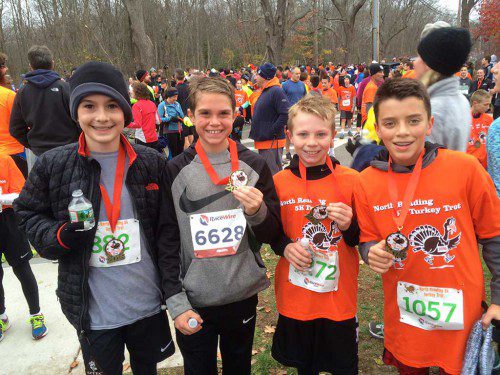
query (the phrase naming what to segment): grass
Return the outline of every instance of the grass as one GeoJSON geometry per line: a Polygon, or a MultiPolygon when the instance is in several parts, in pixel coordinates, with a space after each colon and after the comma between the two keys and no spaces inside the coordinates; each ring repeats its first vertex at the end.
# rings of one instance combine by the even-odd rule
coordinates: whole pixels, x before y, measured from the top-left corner
{"type": "MultiPolygon", "coordinates": [[[[367,324],[371,321],[383,321],[383,294],[381,277],[362,263],[359,274],[358,310],[359,328],[359,374],[397,374],[396,370],[392,367],[384,365],[381,359],[383,347],[383,341],[370,337],[367,324]]],[[[265,246],[261,253],[268,270],[268,275],[271,279],[272,283],[271,287],[259,294],[259,299],[252,365],[252,375],[296,375],[297,373],[295,369],[282,366],[271,357],[272,332],[266,334],[266,327],[269,332],[274,328],[278,317],[274,295],[274,272],[278,258],[269,247],[265,246]]],[[[159,370],[162,375],[183,375],[182,367],[159,370]]],[[[489,284],[491,276],[483,261],[483,267],[488,301],[489,299],[489,284]]],[[[432,373],[438,374],[437,370],[433,369],[432,373]]]]}

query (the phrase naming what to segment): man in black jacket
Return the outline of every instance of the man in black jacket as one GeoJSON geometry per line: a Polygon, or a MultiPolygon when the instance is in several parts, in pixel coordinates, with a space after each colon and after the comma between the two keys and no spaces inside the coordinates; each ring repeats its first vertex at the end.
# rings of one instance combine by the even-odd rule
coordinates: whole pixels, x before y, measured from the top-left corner
{"type": "Polygon", "coordinates": [[[492,83],[490,79],[486,78],[486,72],[484,68],[479,68],[476,73],[477,79],[472,82],[470,86],[469,95],[471,95],[476,91],[480,89],[484,90],[488,92],[492,86],[492,83]]]}
{"type": "Polygon", "coordinates": [[[61,80],[59,75],[54,70],[54,64],[52,52],[45,46],[35,46],[29,48],[28,57],[31,71],[25,75],[26,83],[19,91],[15,98],[10,120],[9,128],[10,134],[29,150],[27,152],[28,170],[32,169],[35,159],[46,151],[59,146],[68,144],[76,141],[80,132],[76,123],[72,120],[69,109],[69,84],[61,80]]]}
{"type": "Polygon", "coordinates": [[[121,374],[125,344],[131,355],[131,365],[133,373],[144,375],[156,374],[156,364],[175,352],[166,314],[161,307],[170,296],[163,273],[179,267],[180,256],[163,256],[158,249],[156,230],[160,208],[170,203],[160,199],[170,188],[164,177],[166,159],[152,149],[137,145],[132,146],[122,134],[123,126],[131,122],[132,114],[127,87],[121,73],[107,63],[89,62],[77,69],[71,80],[70,108],[72,117],[78,121],[83,131],[78,142],[46,152],[36,162],[20,195],[14,205],[20,219],[20,226],[41,255],[46,258],[59,260],[59,269],[57,294],[63,312],[78,333],[87,373],[112,375],[121,374]],[[68,206],[73,196],[82,194],[91,201],[92,208],[68,213],[68,206]],[[85,221],[75,222],[81,215],[85,221]]]}

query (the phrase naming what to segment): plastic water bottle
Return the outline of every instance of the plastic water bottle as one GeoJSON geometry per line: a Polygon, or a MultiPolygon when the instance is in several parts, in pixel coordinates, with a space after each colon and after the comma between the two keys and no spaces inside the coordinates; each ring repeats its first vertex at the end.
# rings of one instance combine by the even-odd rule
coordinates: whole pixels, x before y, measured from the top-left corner
{"type": "Polygon", "coordinates": [[[310,242],[308,238],[307,238],[304,237],[300,239],[300,244],[311,256],[311,264],[308,268],[308,272],[311,277],[313,273],[314,257],[314,253],[310,246],[310,242]]]}
{"type": "Polygon", "coordinates": [[[84,230],[88,230],[92,229],[95,225],[94,211],[92,205],[90,201],[84,197],[82,190],[78,189],[73,191],[72,196],[73,198],[70,203],[68,207],[69,214],[71,222],[84,222],[84,230]]]}

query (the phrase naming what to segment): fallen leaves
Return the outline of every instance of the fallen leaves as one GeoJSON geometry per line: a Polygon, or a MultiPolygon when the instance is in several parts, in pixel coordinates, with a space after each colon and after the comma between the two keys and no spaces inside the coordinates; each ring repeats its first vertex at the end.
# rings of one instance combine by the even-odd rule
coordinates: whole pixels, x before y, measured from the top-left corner
{"type": "Polygon", "coordinates": [[[70,369],[74,369],[75,368],[79,365],[79,361],[76,360],[74,361],[70,364],[70,369]]]}

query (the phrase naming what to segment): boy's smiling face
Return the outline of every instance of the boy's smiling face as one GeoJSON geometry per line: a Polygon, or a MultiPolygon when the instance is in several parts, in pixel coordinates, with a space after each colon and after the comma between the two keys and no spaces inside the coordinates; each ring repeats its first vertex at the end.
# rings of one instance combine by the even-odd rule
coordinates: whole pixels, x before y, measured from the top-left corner
{"type": "Polygon", "coordinates": [[[313,114],[303,112],[299,112],[293,120],[293,125],[292,130],[288,132],[291,142],[294,145],[295,151],[306,168],[313,166],[322,165],[326,162],[326,158],[334,136],[332,126],[325,120],[313,114]]]}
{"type": "Polygon", "coordinates": [[[85,134],[87,145],[90,151],[103,152],[112,152],[118,150],[120,139],[120,135],[125,125],[124,112],[115,100],[107,96],[99,94],[89,95],[82,99],[78,106],[77,113],[78,122],[82,130],[85,134]]]}
{"type": "Polygon", "coordinates": [[[201,92],[197,94],[196,103],[196,108],[194,112],[188,109],[188,114],[194,124],[197,133],[205,151],[211,153],[217,153],[221,152],[228,147],[227,138],[232,130],[232,125],[236,115],[231,100],[227,96],[219,93],[201,92]]]}
{"type": "Polygon", "coordinates": [[[425,137],[430,135],[434,120],[434,118],[427,113],[424,102],[416,97],[408,97],[401,100],[394,98],[385,99],[379,105],[376,127],[377,134],[388,150],[394,162],[400,165],[407,166],[414,165],[424,147],[425,141],[425,137]]]}

